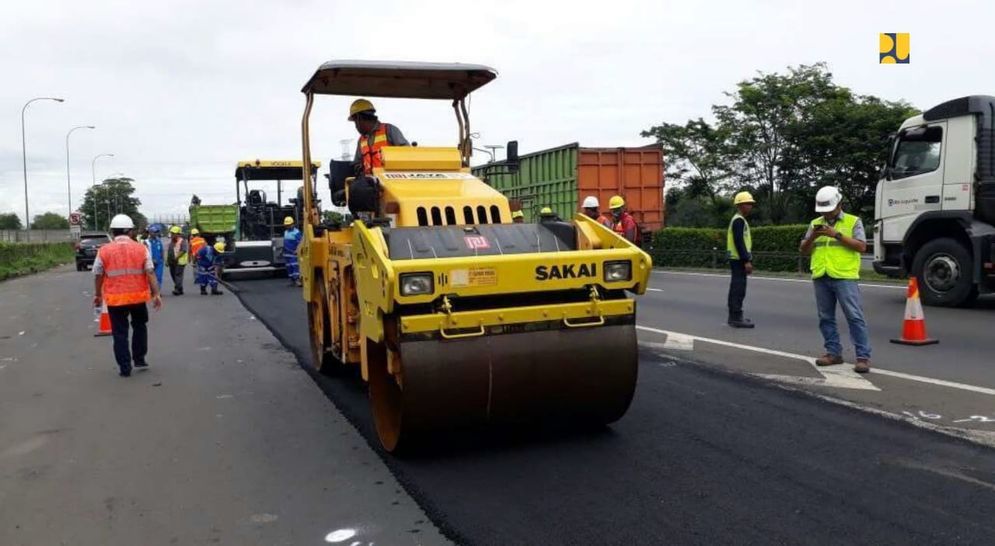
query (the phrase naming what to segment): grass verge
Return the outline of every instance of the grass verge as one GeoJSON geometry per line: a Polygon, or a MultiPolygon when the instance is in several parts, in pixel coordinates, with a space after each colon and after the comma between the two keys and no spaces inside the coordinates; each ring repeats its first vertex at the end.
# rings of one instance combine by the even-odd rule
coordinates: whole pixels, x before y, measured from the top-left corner
{"type": "Polygon", "coordinates": [[[0,243],[0,281],[46,270],[56,266],[71,262],[75,259],[73,243],[28,243],[24,244],[0,243]]]}

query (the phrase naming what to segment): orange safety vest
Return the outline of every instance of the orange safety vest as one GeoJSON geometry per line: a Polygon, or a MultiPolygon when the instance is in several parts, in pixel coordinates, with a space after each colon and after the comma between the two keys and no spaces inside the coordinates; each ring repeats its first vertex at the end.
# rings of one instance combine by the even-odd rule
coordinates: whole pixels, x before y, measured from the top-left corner
{"type": "Polygon", "coordinates": [[[189,246],[190,251],[188,255],[196,257],[198,251],[206,245],[206,240],[199,236],[195,236],[190,239],[189,246]]]}
{"type": "Polygon", "coordinates": [[[602,213],[598,217],[596,221],[605,227],[609,229],[614,229],[614,223],[612,219],[608,216],[602,213]]]}
{"type": "Polygon", "coordinates": [[[104,301],[108,307],[131,305],[150,301],[150,289],[145,268],[148,252],[145,246],[132,240],[116,240],[99,248],[98,255],[104,268],[103,291],[104,301]]]}
{"type": "Polygon", "coordinates": [[[381,123],[373,134],[373,142],[372,147],[369,143],[369,135],[363,135],[360,139],[360,152],[363,164],[364,172],[366,175],[372,174],[374,168],[383,168],[382,148],[389,145],[387,133],[387,124],[381,123]]]}

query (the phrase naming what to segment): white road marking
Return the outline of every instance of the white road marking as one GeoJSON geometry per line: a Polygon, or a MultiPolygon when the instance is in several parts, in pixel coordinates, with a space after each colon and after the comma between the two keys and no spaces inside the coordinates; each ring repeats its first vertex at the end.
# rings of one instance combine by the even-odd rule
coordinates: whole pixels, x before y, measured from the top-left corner
{"type": "Polygon", "coordinates": [[[914,381],[952,388],[994,396],[995,396],[995,389],[967,384],[920,376],[876,368],[873,368],[873,373],[914,381]]]}
{"type": "MultiPolygon", "coordinates": [[[[722,278],[728,279],[730,275],[708,273],[686,272],[680,271],[658,270],[654,270],[653,273],[663,275],[670,275],[693,276],[722,278]]],[[[797,279],[773,277],[769,277],[753,275],[749,279],[754,280],[774,281],[811,284],[811,279],[797,279]]],[[[861,287],[890,289],[897,290],[907,290],[906,285],[896,285],[878,284],[859,282],[861,287]]]]}
{"type": "MultiPolygon", "coordinates": [[[[637,329],[665,335],[675,335],[682,339],[696,340],[733,348],[790,358],[803,360],[810,363],[814,366],[814,359],[809,356],[731,342],[674,332],[637,325],[637,329]]],[[[898,372],[875,367],[871,370],[871,375],[878,374],[918,382],[988,395],[995,396],[995,389],[991,388],[898,372]]],[[[823,367],[816,367],[816,370],[824,376],[835,376],[837,381],[852,378],[851,374],[862,380],[867,381],[862,375],[846,369],[847,364],[837,366],[823,367]]],[[[805,381],[792,381],[804,385],[805,381]]],[[[667,343],[663,343],[663,347],[670,348],[667,343]]],[[[794,376],[778,376],[782,377],[796,377],[794,376]]],[[[800,380],[809,378],[794,378],[800,380]]],[[[881,390],[876,387],[872,390],[881,390]]],[[[753,374],[760,376],[764,374],[753,374]]]]}
{"type": "Polygon", "coordinates": [[[684,334],[637,325],[636,329],[667,335],[668,344],[672,336],[676,338],[675,344],[682,347],[690,345],[693,351],[693,341],[699,341],[744,350],[803,361],[810,365],[821,377],[792,376],[771,374],[750,374],[771,380],[796,384],[860,390],[880,390],[869,381],[844,365],[819,368],[815,364],[815,359],[809,356],[741,344],[720,340],[684,334]]]}
{"type": "Polygon", "coordinates": [[[647,291],[654,292],[661,292],[665,291],[663,289],[653,288],[647,288],[647,291]]]}

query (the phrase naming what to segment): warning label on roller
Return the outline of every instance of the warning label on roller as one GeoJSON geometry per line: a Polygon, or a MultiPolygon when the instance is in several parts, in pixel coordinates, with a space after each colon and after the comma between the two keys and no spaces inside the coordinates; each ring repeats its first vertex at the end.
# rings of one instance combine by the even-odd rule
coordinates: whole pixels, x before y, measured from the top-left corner
{"type": "Polygon", "coordinates": [[[456,287],[468,287],[493,286],[497,284],[498,278],[496,269],[492,268],[471,268],[469,269],[460,269],[450,271],[451,286],[456,287]]]}

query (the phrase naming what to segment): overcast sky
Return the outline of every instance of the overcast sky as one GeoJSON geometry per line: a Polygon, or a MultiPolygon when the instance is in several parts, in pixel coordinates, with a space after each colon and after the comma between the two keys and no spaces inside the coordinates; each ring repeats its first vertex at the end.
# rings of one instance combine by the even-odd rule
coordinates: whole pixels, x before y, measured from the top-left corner
{"type": "MultiPolygon", "coordinates": [[[[26,113],[30,215],[48,211],[67,213],[65,135],[75,125],[95,125],[98,129],[73,133],[71,170],[74,208],[91,180],[91,159],[102,152],[116,155],[96,162],[97,181],[116,172],[134,178],[147,215],[184,212],[194,192],[207,203],[233,202],[235,162],[252,158],[300,159],[299,124],[304,101],[299,89],[321,62],[334,58],[474,62],[495,67],[501,76],[473,96],[471,117],[481,145],[519,139],[521,154],[576,141],[589,146],[647,145],[638,133],[653,124],[708,115],[711,104],[724,101],[722,93],[757,71],[779,71],[790,65],[826,61],[840,84],[888,99],[905,99],[922,108],[966,94],[995,94],[995,73],[985,60],[991,55],[995,2],[858,2],[613,0],[609,2],[380,0],[376,2],[224,0],[134,2],[134,1],[4,1],[0,18],[0,211],[24,214],[20,114],[24,102],[35,96],[62,96],[66,103],[35,102],[26,113]],[[911,65],[878,65],[879,32],[911,32],[911,65]]],[[[447,103],[378,99],[378,114],[423,145],[454,145],[457,126],[447,103]]],[[[350,97],[320,97],[313,115],[312,154],[324,161],[342,153],[341,139],[355,139],[355,130],[345,119],[350,97]]]]}

